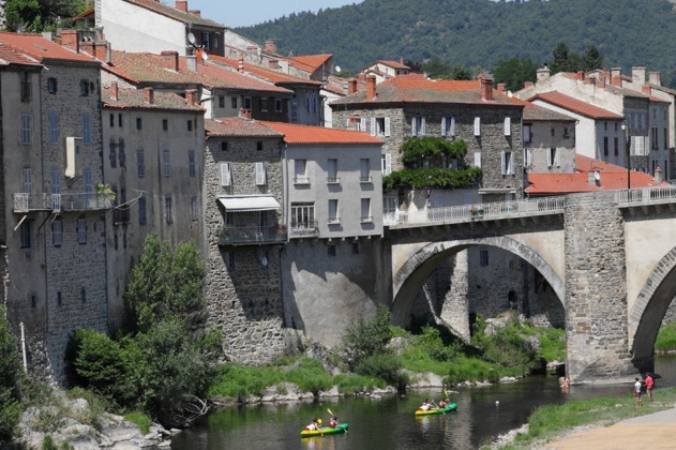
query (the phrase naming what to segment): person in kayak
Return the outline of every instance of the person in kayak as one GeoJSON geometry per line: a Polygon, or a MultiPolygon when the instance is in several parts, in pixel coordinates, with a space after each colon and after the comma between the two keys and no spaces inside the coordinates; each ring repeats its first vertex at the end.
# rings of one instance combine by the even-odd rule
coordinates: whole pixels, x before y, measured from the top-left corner
{"type": "Polygon", "coordinates": [[[430,402],[427,398],[418,409],[424,411],[430,411],[428,410],[438,407],[433,403],[435,402],[430,402]]]}
{"type": "Polygon", "coordinates": [[[334,429],[338,427],[338,417],[333,416],[329,418],[328,425],[329,428],[333,428],[334,429]]]}
{"type": "Polygon", "coordinates": [[[321,425],[321,419],[315,418],[314,418],[310,424],[305,427],[305,430],[308,431],[315,431],[319,430],[319,426],[321,425]]]}
{"type": "Polygon", "coordinates": [[[447,401],[444,399],[443,399],[438,402],[438,408],[443,409],[448,405],[447,401]]]}

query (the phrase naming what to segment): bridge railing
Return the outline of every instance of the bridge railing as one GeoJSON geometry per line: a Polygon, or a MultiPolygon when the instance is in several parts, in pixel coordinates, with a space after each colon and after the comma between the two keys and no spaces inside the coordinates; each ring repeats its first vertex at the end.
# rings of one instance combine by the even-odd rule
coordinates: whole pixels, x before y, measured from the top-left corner
{"type": "Polygon", "coordinates": [[[676,202],[676,186],[672,187],[648,188],[641,189],[625,190],[616,192],[615,196],[615,200],[618,205],[623,206],[656,204],[661,203],[671,203],[676,202]]]}

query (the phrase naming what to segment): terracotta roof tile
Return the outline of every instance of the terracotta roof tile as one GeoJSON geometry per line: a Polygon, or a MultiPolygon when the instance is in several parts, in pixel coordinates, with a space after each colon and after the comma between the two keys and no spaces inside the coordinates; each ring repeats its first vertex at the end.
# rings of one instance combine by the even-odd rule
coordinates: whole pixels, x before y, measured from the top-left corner
{"type": "Polygon", "coordinates": [[[585,102],[566,95],[556,91],[551,91],[549,92],[537,94],[529,99],[529,101],[540,100],[562,108],[577,114],[597,120],[602,119],[619,120],[623,118],[622,115],[600,108],[585,102]]]}
{"type": "Polygon", "coordinates": [[[392,60],[380,60],[377,62],[392,68],[399,69],[410,70],[410,67],[398,61],[392,60]]]}
{"type": "Polygon", "coordinates": [[[103,89],[102,95],[103,107],[125,109],[145,109],[174,110],[203,112],[205,109],[198,105],[189,105],[184,98],[175,93],[159,91],[154,91],[154,104],[145,103],[143,90],[118,88],[118,97],[115,101],[112,97],[112,89],[108,87],[103,89]]]}
{"type": "MultiPolygon", "coordinates": [[[[289,85],[300,84],[321,86],[320,82],[313,80],[294,76],[270,69],[268,69],[252,64],[244,63],[244,71],[249,73],[257,77],[279,85],[289,85]]],[[[239,61],[232,59],[216,55],[209,55],[209,59],[214,62],[235,69],[239,69],[239,61]]]]}
{"type": "MultiPolygon", "coordinates": [[[[533,195],[558,195],[574,193],[627,189],[627,169],[623,167],[586,157],[578,154],[576,158],[576,173],[528,173],[528,179],[529,185],[524,192],[533,195]],[[601,176],[599,185],[588,183],[588,173],[599,169],[601,176]]],[[[658,183],[654,177],[642,172],[632,171],[630,175],[632,188],[643,188],[659,186],[669,186],[666,182],[658,183]]]]}
{"type": "Polygon", "coordinates": [[[80,62],[97,63],[97,60],[88,55],[82,53],[78,53],[68,48],[46,39],[40,35],[35,34],[4,32],[0,32],[0,44],[12,48],[16,51],[29,56],[39,62],[46,60],[55,60],[80,62]]]}
{"type": "Polygon", "coordinates": [[[35,59],[19,51],[0,42],[0,61],[3,65],[12,64],[16,64],[38,66],[42,65],[35,59]]]}
{"type": "Polygon", "coordinates": [[[224,28],[224,25],[211,20],[200,17],[196,15],[180,11],[173,7],[161,3],[161,2],[154,0],[125,0],[127,2],[152,11],[165,16],[169,17],[186,24],[199,25],[216,28],[224,28]]]}
{"type": "Polygon", "coordinates": [[[574,122],[577,120],[571,117],[531,103],[530,102],[526,102],[523,115],[523,121],[545,121],[568,122],[574,122]]]}
{"type": "Polygon", "coordinates": [[[317,55],[302,55],[288,58],[290,64],[302,70],[307,71],[311,74],[318,70],[320,67],[334,56],[331,54],[319,54],[317,55]]]}
{"type": "Polygon", "coordinates": [[[228,117],[230,118],[208,119],[205,122],[205,127],[208,136],[223,137],[282,137],[283,134],[271,128],[256,120],[245,119],[238,117],[228,117]]]}
{"type": "Polygon", "coordinates": [[[360,132],[294,124],[275,122],[260,121],[262,124],[283,134],[285,142],[289,144],[375,144],[382,145],[383,141],[366,133],[360,132]]]}

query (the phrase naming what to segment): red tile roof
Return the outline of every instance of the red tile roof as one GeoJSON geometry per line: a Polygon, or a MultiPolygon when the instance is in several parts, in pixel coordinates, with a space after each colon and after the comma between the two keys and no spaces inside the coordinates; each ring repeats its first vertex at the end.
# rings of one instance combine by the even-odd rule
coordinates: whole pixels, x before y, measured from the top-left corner
{"type": "Polygon", "coordinates": [[[225,26],[214,21],[200,17],[196,15],[184,12],[155,0],[125,0],[127,2],[138,6],[187,24],[198,25],[216,28],[223,28],[225,26]]]}
{"type": "MultiPolygon", "coordinates": [[[[322,84],[317,81],[290,75],[277,71],[271,69],[267,69],[253,64],[244,63],[244,71],[270,82],[280,85],[295,85],[299,84],[320,86],[322,84]]],[[[239,61],[221,56],[215,55],[209,55],[209,60],[235,69],[239,69],[239,61]]]]}
{"type": "Polygon", "coordinates": [[[158,91],[154,91],[154,101],[152,105],[145,102],[143,90],[118,88],[118,97],[116,100],[112,99],[112,89],[108,87],[103,89],[102,96],[103,103],[105,108],[126,109],[173,110],[203,112],[205,109],[198,105],[191,105],[187,104],[186,99],[175,93],[158,91]]]}
{"type": "Polygon", "coordinates": [[[208,136],[219,137],[282,137],[283,134],[271,128],[256,120],[245,119],[238,117],[228,117],[230,118],[208,119],[205,122],[205,127],[208,136]]]}
{"type": "Polygon", "coordinates": [[[451,103],[462,104],[518,106],[522,108],[524,104],[493,89],[493,101],[482,101],[480,80],[432,80],[421,74],[410,74],[394,77],[377,85],[377,97],[369,101],[366,97],[366,92],[362,91],[337,100],[331,104],[368,104],[391,103],[451,103]]]}
{"type": "Polygon", "coordinates": [[[529,102],[525,102],[525,106],[523,114],[523,122],[536,121],[570,122],[575,122],[576,119],[561,113],[556,112],[529,102]]]}
{"type": "MultiPolygon", "coordinates": [[[[576,158],[576,171],[572,173],[528,173],[529,186],[524,191],[530,195],[553,195],[627,189],[627,168],[586,157],[578,154],[576,158]],[[599,185],[589,183],[588,174],[598,169],[601,175],[599,185]]],[[[651,176],[643,172],[631,171],[630,176],[632,188],[640,188],[660,186],[668,186],[665,182],[659,183],[651,176]]]]}
{"type": "Polygon", "coordinates": [[[16,64],[38,66],[42,65],[35,59],[21,52],[19,52],[15,49],[7,46],[0,42],[0,64],[5,65],[12,64],[16,64]]]}
{"type": "Polygon", "coordinates": [[[298,69],[306,71],[311,74],[317,71],[317,70],[334,56],[331,54],[319,54],[317,55],[302,55],[288,58],[290,64],[298,69]]]}
{"type": "Polygon", "coordinates": [[[276,122],[261,121],[262,124],[284,135],[285,142],[289,144],[373,144],[382,145],[383,141],[366,133],[360,132],[319,127],[276,122]]]}
{"type": "Polygon", "coordinates": [[[598,120],[600,119],[619,120],[623,118],[622,115],[600,108],[585,102],[566,95],[556,91],[537,94],[529,99],[529,101],[540,100],[581,115],[587,117],[598,120]]]}
{"type": "Polygon", "coordinates": [[[240,74],[214,63],[200,61],[196,61],[196,71],[194,72],[188,69],[187,58],[179,57],[179,72],[174,70],[173,57],[148,53],[131,53],[115,51],[112,54],[112,64],[103,66],[104,69],[135,84],[142,83],[163,83],[185,85],[201,85],[211,88],[216,88],[286,94],[292,94],[292,91],[277,86],[273,84],[240,74]]]}
{"type": "Polygon", "coordinates": [[[380,60],[377,62],[392,68],[399,69],[410,70],[410,67],[398,61],[392,60],[380,60]]]}
{"type": "Polygon", "coordinates": [[[95,59],[88,55],[81,53],[76,53],[75,51],[44,38],[40,35],[36,34],[5,32],[0,32],[0,45],[11,47],[15,52],[24,54],[34,59],[39,62],[46,60],[67,61],[97,63],[95,59]]]}

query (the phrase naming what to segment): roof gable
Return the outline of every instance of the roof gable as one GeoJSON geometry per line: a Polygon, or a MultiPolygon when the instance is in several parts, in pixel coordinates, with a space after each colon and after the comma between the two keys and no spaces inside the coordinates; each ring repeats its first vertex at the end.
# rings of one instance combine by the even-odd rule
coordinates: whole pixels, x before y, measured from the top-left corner
{"type": "Polygon", "coordinates": [[[224,25],[214,21],[200,17],[190,13],[184,12],[155,0],[122,0],[129,3],[157,13],[186,24],[196,25],[224,29],[224,25]]]}
{"type": "Polygon", "coordinates": [[[553,105],[583,116],[597,120],[601,119],[616,120],[623,119],[622,115],[612,112],[558,92],[557,90],[548,92],[537,94],[529,99],[529,101],[540,100],[553,105]]]}

